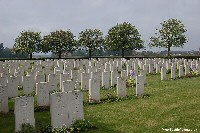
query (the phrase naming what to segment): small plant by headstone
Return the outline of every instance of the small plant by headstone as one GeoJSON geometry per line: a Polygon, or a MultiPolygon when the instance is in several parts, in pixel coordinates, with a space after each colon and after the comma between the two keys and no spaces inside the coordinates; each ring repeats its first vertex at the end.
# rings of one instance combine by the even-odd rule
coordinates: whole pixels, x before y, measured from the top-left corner
{"type": "Polygon", "coordinates": [[[28,123],[25,123],[21,125],[21,130],[16,132],[17,133],[38,133],[34,127],[28,123]]]}
{"type": "Polygon", "coordinates": [[[71,130],[71,132],[82,132],[91,130],[95,130],[97,127],[92,124],[92,123],[87,120],[83,119],[84,120],[78,120],[73,123],[71,130]]]}
{"type": "Polygon", "coordinates": [[[136,82],[135,79],[128,79],[126,83],[126,86],[129,87],[135,87],[136,86],[136,82]]]}

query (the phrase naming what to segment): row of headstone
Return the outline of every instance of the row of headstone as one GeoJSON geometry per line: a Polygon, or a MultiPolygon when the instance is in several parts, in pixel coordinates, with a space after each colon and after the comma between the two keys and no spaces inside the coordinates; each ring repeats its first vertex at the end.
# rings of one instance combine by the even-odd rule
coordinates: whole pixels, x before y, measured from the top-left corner
{"type": "MultiPolygon", "coordinates": [[[[179,65],[176,66],[175,64],[172,64],[170,71],[171,69],[171,79],[176,79],[177,77],[176,72],[178,69],[178,77],[181,77],[179,78],[186,76],[187,76],[192,72],[190,71],[197,72],[198,76],[200,73],[200,67],[199,65],[195,66],[194,65],[192,69],[189,65],[182,66],[184,65],[180,65],[178,62],[179,65]]],[[[167,68],[163,67],[161,69],[161,80],[166,80],[166,69],[167,68]]]]}
{"type": "MultiPolygon", "coordinates": [[[[84,119],[83,102],[83,93],[84,92],[76,90],[78,91],[60,92],[56,92],[52,94],[49,97],[46,93],[46,96],[40,96],[40,98],[36,99],[39,101],[40,105],[45,106],[50,104],[51,124],[53,128],[63,127],[63,126],[67,127],[71,126],[73,122],[80,119],[84,119]]],[[[21,125],[24,124],[29,124],[35,127],[34,108],[34,97],[30,96],[21,96],[23,97],[19,97],[15,98],[15,105],[14,109],[15,119],[15,130],[16,132],[21,130],[21,125]]],[[[42,89],[42,91],[45,91],[44,87],[45,83],[41,83],[38,87],[38,91],[42,89]]],[[[9,108],[3,108],[6,110],[9,108]]],[[[2,108],[2,104],[0,104],[1,106],[2,108]]],[[[8,101],[3,101],[6,102],[8,101]]]]}

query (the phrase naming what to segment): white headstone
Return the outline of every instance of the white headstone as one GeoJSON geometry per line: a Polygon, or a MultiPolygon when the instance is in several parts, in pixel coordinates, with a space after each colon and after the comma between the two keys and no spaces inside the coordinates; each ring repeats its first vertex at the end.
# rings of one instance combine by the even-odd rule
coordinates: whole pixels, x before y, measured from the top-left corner
{"type": "Polygon", "coordinates": [[[146,76],[146,72],[145,71],[141,69],[140,71],[140,75],[143,75],[143,80],[145,85],[147,83],[146,76]]]}
{"type": "Polygon", "coordinates": [[[144,80],[143,75],[139,76],[136,76],[136,96],[143,96],[144,94],[144,80]]]}
{"type": "Polygon", "coordinates": [[[160,64],[156,64],[156,73],[160,73],[160,64]]]}
{"type": "Polygon", "coordinates": [[[171,68],[171,79],[176,79],[176,67],[172,65],[171,68]]]}
{"type": "Polygon", "coordinates": [[[62,82],[64,81],[71,80],[71,74],[70,73],[66,73],[64,74],[60,74],[60,89],[62,86],[62,82]]]}
{"type": "Polygon", "coordinates": [[[62,86],[62,92],[65,92],[74,91],[75,85],[75,81],[71,80],[66,80],[68,81],[63,81],[62,86]]]}
{"type": "Polygon", "coordinates": [[[36,89],[37,103],[38,106],[49,106],[49,86],[47,82],[39,82],[41,83],[36,83],[36,89]]]}
{"type": "Polygon", "coordinates": [[[37,83],[41,82],[45,82],[46,80],[46,78],[45,74],[41,75],[39,74],[35,76],[35,82],[37,83]]]}
{"type": "Polygon", "coordinates": [[[110,87],[110,71],[105,71],[103,72],[102,73],[102,87],[105,89],[109,89],[110,87]]]}
{"type": "Polygon", "coordinates": [[[8,97],[10,98],[19,96],[18,95],[18,86],[20,83],[21,77],[17,77],[13,76],[12,77],[8,77],[8,97]]]}
{"type": "Polygon", "coordinates": [[[82,90],[89,90],[89,74],[87,73],[81,73],[81,86],[82,90]]]}
{"type": "Polygon", "coordinates": [[[70,93],[62,92],[57,92],[50,95],[50,103],[51,119],[51,124],[53,128],[61,127],[64,126],[68,127],[71,126],[72,122],[73,122],[73,118],[72,113],[70,110],[71,105],[73,97],[70,93]]]}
{"type": "Polygon", "coordinates": [[[35,81],[33,77],[34,76],[26,75],[28,76],[23,76],[23,88],[24,94],[26,94],[27,95],[32,93],[35,86],[35,81]]]}
{"type": "Polygon", "coordinates": [[[72,114],[73,122],[76,122],[74,121],[84,119],[84,115],[83,104],[83,92],[79,90],[74,90],[76,91],[69,92],[73,95],[72,98],[72,104],[71,102],[72,107],[70,109],[72,110],[72,114]]]}
{"type": "Polygon", "coordinates": [[[56,90],[54,91],[58,91],[59,90],[58,85],[60,81],[60,78],[58,74],[49,74],[48,76],[48,80],[47,81],[49,84],[49,88],[50,92],[56,90]]]}
{"type": "Polygon", "coordinates": [[[89,79],[89,101],[92,102],[99,102],[100,100],[100,82],[95,78],[91,78],[93,79],[89,79]]]}
{"type": "Polygon", "coordinates": [[[161,69],[161,80],[166,80],[166,69],[167,68],[163,67],[161,69]]]}
{"type": "Polygon", "coordinates": [[[8,90],[7,86],[3,85],[0,85],[0,112],[6,113],[9,112],[8,101],[8,90]]]}
{"type": "Polygon", "coordinates": [[[149,73],[154,73],[154,65],[153,64],[149,64],[149,73]]]}
{"type": "Polygon", "coordinates": [[[6,86],[8,82],[7,76],[2,75],[2,77],[0,77],[0,85],[6,86]]]}
{"type": "Polygon", "coordinates": [[[120,97],[126,97],[126,80],[124,78],[118,77],[117,78],[117,96],[120,97]]]}
{"type": "Polygon", "coordinates": [[[184,76],[183,67],[182,65],[179,65],[179,77],[183,77],[184,76]]]}
{"type": "Polygon", "coordinates": [[[115,70],[111,71],[111,86],[113,86],[117,84],[118,71],[114,69],[115,70]]]}
{"type": "Polygon", "coordinates": [[[15,130],[16,132],[21,130],[21,125],[25,123],[29,124],[35,127],[34,109],[34,97],[28,97],[22,96],[24,97],[19,97],[15,98],[15,105],[14,109],[15,115],[15,130]]]}
{"type": "Polygon", "coordinates": [[[190,72],[190,68],[189,65],[185,65],[185,73],[186,77],[190,72]]]}

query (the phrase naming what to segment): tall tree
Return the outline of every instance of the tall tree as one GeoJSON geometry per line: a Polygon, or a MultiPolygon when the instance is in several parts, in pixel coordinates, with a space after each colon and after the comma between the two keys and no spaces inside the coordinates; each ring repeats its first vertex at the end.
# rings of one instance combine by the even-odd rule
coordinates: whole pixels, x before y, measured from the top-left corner
{"type": "Polygon", "coordinates": [[[115,26],[109,29],[108,33],[105,40],[106,45],[107,43],[108,49],[116,51],[121,50],[122,52],[122,57],[124,57],[124,51],[127,50],[136,50],[144,48],[144,43],[142,39],[141,40],[141,35],[140,35],[138,30],[131,24],[127,22],[125,22],[121,24],[118,24],[115,26]]]}
{"type": "Polygon", "coordinates": [[[168,57],[170,57],[170,53],[171,47],[183,47],[184,43],[188,42],[187,41],[187,39],[185,35],[184,34],[187,30],[185,28],[184,24],[179,20],[173,18],[171,19],[170,19],[161,23],[161,27],[160,29],[156,29],[157,33],[156,31],[155,36],[152,36],[150,39],[149,47],[160,47],[167,48],[168,52],[168,57]]]}
{"type": "Polygon", "coordinates": [[[61,57],[61,55],[66,52],[73,52],[75,50],[76,46],[76,40],[74,39],[75,37],[71,31],[70,30],[64,31],[65,30],[61,30],[53,32],[52,32],[48,35],[44,36],[43,39],[42,44],[40,46],[40,51],[45,52],[45,53],[48,52],[52,52],[57,55],[58,55],[60,59],[61,57]]]}
{"type": "Polygon", "coordinates": [[[104,49],[104,45],[105,47],[104,43],[103,34],[99,29],[87,29],[85,30],[80,32],[79,34],[78,43],[87,50],[89,51],[89,58],[91,58],[92,54],[93,51],[97,50],[104,49]]]}
{"type": "Polygon", "coordinates": [[[29,55],[32,60],[32,56],[33,52],[37,52],[38,50],[37,48],[38,46],[41,42],[41,37],[40,32],[26,31],[22,31],[19,36],[15,39],[15,43],[12,50],[15,54],[20,53],[30,54],[29,55]]]}

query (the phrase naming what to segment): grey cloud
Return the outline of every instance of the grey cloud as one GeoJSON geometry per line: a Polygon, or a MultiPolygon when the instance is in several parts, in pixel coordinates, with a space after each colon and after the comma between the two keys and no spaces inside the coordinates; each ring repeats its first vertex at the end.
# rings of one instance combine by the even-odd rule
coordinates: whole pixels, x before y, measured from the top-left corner
{"type": "Polygon", "coordinates": [[[200,33],[200,29],[198,25],[200,22],[199,12],[200,12],[200,0],[190,0],[192,1],[184,0],[123,0],[125,1],[119,0],[8,0],[0,0],[0,42],[3,42],[5,46],[12,47],[14,43],[14,38],[17,37],[22,30],[31,30],[38,31],[42,32],[42,35],[48,34],[49,32],[60,29],[70,29],[77,36],[80,31],[89,28],[98,28],[103,31],[105,36],[108,30],[108,29],[117,24],[126,21],[131,23],[136,26],[142,35],[143,38],[146,42],[150,36],[154,35],[155,28],[159,28],[161,22],[170,18],[177,18],[181,20],[185,25],[188,30],[186,33],[190,41],[184,46],[184,50],[195,50],[199,48],[198,40],[198,36],[200,33]]]}

